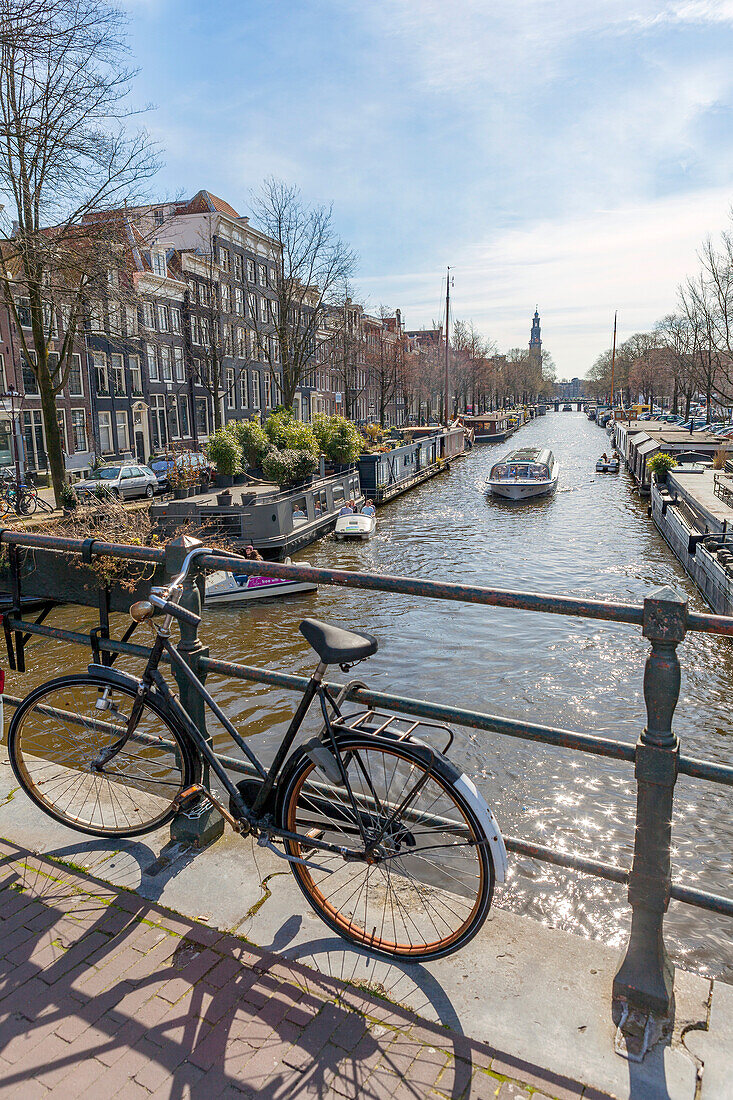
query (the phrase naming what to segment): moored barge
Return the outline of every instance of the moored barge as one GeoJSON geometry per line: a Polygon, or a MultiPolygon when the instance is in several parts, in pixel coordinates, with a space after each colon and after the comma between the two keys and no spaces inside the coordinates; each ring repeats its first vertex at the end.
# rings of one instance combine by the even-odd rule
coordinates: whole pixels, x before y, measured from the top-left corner
{"type": "Polygon", "coordinates": [[[466,416],[462,418],[465,428],[472,433],[474,443],[492,443],[505,441],[516,428],[516,424],[511,424],[509,418],[504,412],[496,411],[496,412],[473,416],[466,416]]]}
{"type": "Polygon", "coordinates": [[[466,438],[463,427],[444,429],[433,426],[401,429],[401,435],[407,438],[406,442],[387,451],[362,454],[357,462],[362,491],[367,499],[373,500],[375,504],[382,504],[449,468],[450,460],[465,452],[466,438]]]}

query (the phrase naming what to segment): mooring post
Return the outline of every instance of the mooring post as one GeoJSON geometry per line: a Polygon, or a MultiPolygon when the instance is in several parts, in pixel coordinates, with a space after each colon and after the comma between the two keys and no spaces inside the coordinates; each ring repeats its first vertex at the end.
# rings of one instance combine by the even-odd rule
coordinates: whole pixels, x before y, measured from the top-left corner
{"type": "Polygon", "coordinates": [[[663,936],[663,919],[669,903],[671,880],[671,831],[674,791],[678,768],[679,742],[671,727],[680,688],[680,669],[677,647],[684,638],[686,630],[687,600],[669,587],[662,587],[644,601],[643,634],[651,643],[644,674],[644,695],[647,713],[647,724],[636,745],[635,772],[637,784],[637,805],[633,861],[629,881],[628,896],[632,911],[632,923],[625,956],[613,982],[613,1015],[618,1024],[625,1008],[658,1020],[671,1018],[674,1010],[674,968],[667,954],[663,936]]]}
{"type": "MultiPolygon", "coordinates": [[[[202,848],[216,840],[224,832],[224,822],[221,814],[203,797],[198,804],[188,811],[180,811],[171,822],[171,840],[202,848]]],[[[209,649],[198,639],[198,627],[181,621],[178,650],[190,668],[203,683],[205,676],[200,667],[201,659],[209,656],[209,649]]],[[[184,675],[179,670],[175,673],[179,691],[180,704],[211,745],[212,741],[206,727],[206,708],[204,702],[184,675]]],[[[170,541],[165,548],[165,568],[168,581],[179,573],[187,554],[202,542],[190,536],[182,535],[170,541]]],[[[180,605],[200,617],[202,608],[198,572],[194,565],[185,580],[180,601],[180,605]]],[[[209,784],[209,766],[204,763],[202,775],[204,784],[209,784]]]]}

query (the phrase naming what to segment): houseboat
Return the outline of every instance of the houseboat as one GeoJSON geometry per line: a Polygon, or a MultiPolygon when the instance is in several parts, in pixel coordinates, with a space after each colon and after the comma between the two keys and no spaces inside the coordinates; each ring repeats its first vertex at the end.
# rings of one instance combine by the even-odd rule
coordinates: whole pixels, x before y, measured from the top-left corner
{"type": "Polygon", "coordinates": [[[281,561],[288,555],[311,544],[333,530],[340,511],[348,500],[353,500],[358,508],[365,502],[357,469],[351,468],[340,473],[325,477],[316,477],[310,483],[282,491],[275,488],[253,490],[246,486],[233,486],[228,497],[221,493],[212,492],[152,505],[151,518],[158,532],[167,537],[184,527],[227,540],[235,549],[253,545],[265,559],[281,561]]]}
{"type": "Polygon", "coordinates": [[[387,450],[361,454],[357,465],[362,493],[376,504],[382,504],[441,472],[448,469],[451,460],[464,452],[466,445],[466,437],[463,427],[444,429],[433,426],[401,429],[398,436],[406,441],[387,450]]]}
{"type": "Polygon", "coordinates": [[[551,493],[557,488],[559,468],[551,450],[544,448],[524,448],[511,453],[492,466],[487,482],[487,488],[491,494],[513,500],[522,500],[551,493]]]}
{"type": "Polygon", "coordinates": [[[472,431],[474,443],[488,443],[503,442],[512,434],[513,428],[510,424],[509,417],[502,411],[495,412],[474,416],[463,416],[463,423],[467,430],[472,431]]]}

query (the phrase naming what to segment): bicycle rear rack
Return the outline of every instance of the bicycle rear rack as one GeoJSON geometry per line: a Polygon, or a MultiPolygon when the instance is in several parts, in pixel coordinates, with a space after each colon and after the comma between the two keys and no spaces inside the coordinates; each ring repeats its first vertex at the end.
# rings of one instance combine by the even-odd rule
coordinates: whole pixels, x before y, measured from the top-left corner
{"type": "Polygon", "coordinates": [[[419,719],[415,720],[372,709],[357,711],[332,721],[331,725],[334,733],[352,732],[392,738],[401,742],[413,740],[419,740],[435,748],[431,741],[437,737],[446,738],[444,745],[437,750],[444,754],[448,752],[454,738],[453,732],[447,725],[419,719]]]}

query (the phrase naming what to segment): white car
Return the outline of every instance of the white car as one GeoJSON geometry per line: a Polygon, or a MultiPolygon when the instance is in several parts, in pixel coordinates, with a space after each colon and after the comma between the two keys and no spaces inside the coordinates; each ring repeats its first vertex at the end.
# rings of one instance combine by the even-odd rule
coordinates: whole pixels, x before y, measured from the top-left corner
{"type": "Polygon", "coordinates": [[[90,477],[78,483],[75,488],[83,493],[92,493],[101,490],[121,499],[130,499],[134,497],[145,497],[152,498],[158,483],[156,476],[147,466],[127,465],[102,467],[92,473],[90,477]]]}

